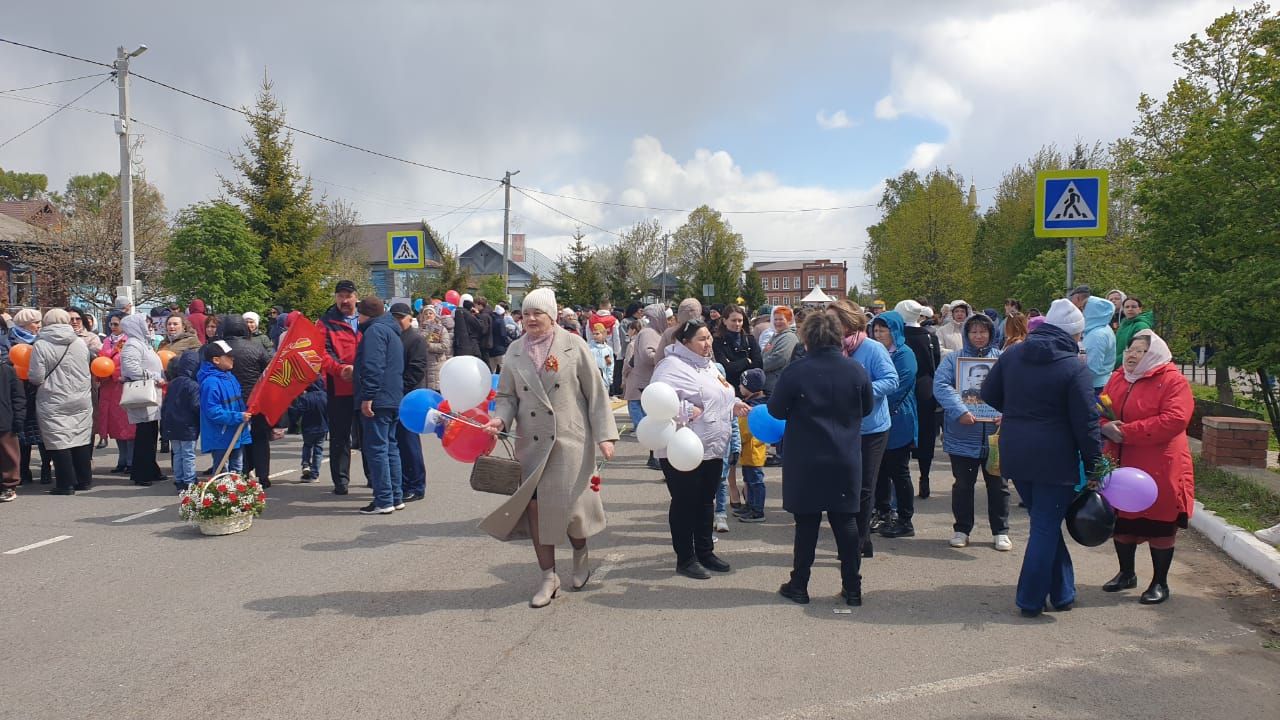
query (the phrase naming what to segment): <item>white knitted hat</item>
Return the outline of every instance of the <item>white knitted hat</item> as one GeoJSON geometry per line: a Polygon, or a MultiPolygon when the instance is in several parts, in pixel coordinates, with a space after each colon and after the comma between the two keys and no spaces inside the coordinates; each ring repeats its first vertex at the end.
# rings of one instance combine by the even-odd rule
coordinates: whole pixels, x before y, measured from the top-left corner
{"type": "Polygon", "coordinates": [[[557,314],[557,305],[554,291],[550,288],[536,288],[525,296],[521,305],[522,313],[527,314],[532,311],[540,311],[554,319],[557,314]]]}
{"type": "Polygon", "coordinates": [[[1063,298],[1055,299],[1046,315],[1045,323],[1059,327],[1072,336],[1084,333],[1085,319],[1082,313],[1070,300],[1063,298]]]}

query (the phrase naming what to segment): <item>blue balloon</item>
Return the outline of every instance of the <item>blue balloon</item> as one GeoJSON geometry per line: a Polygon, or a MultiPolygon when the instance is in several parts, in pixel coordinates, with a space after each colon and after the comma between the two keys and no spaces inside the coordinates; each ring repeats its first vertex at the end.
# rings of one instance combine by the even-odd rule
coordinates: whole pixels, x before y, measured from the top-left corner
{"type": "MultiPolygon", "coordinates": [[[[496,393],[499,385],[500,375],[496,373],[492,374],[491,389],[496,393]]],[[[496,399],[494,400],[490,400],[488,404],[488,412],[491,416],[496,410],[496,399]]]]}
{"type": "Polygon", "coordinates": [[[780,420],[770,415],[765,405],[757,405],[750,410],[747,417],[749,430],[756,439],[767,444],[773,444],[778,442],[782,439],[785,428],[785,420],[780,420]]]}
{"type": "Polygon", "coordinates": [[[428,418],[430,411],[437,408],[444,399],[438,392],[425,388],[419,388],[409,393],[403,397],[399,410],[399,418],[402,425],[411,431],[421,434],[433,431],[434,427],[428,418]]]}
{"type": "Polygon", "coordinates": [[[421,312],[424,305],[424,300],[421,298],[419,298],[414,301],[413,308],[414,312],[421,312]]]}

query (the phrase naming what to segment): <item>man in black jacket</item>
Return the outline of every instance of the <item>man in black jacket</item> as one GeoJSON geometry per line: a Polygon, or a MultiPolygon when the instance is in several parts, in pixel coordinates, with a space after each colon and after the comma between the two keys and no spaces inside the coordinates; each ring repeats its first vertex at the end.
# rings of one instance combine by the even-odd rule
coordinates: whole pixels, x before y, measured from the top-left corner
{"type": "Polygon", "coordinates": [[[455,323],[453,331],[453,356],[468,355],[483,359],[480,343],[482,328],[481,319],[476,315],[474,301],[468,293],[461,297],[462,303],[455,313],[455,323]]]}
{"type": "Polygon", "coordinates": [[[937,413],[937,403],[933,394],[934,375],[941,360],[941,348],[936,336],[920,324],[926,308],[922,303],[909,299],[898,303],[894,308],[903,318],[906,324],[904,331],[906,342],[915,355],[917,362],[916,391],[918,432],[918,439],[913,455],[918,461],[920,472],[918,495],[922,500],[930,496],[930,480],[929,475],[934,455],[938,430],[937,413]]]}
{"type": "MultiPolygon", "coordinates": [[[[218,332],[232,349],[236,362],[232,372],[240,383],[243,397],[247,401],[272,359],[261,342],[251,336],[244,318],[239,314],[233,313],[219,316],[218,332]]],[[[250,423],[251,445],[245,449],[244,468],[245,474],[253,472],[264,488],[270,487],[270,444],[272,437],[272,428],[261,414],[255,414],[250,423]]]]}
{"type": "MultiPolygon", "coordinates": [[[[404,360],[403,381],[403,393],[407,395],[414,390],[425,387],[429,358],[427,341],[422,333],[412,328],[413,312],[407,303],[394,303],[389,310],[400,326],[404,360]]],[[[403,498],[405,503],[421,500],[425,497],[426,475],[420,435],[397,421],[395,428],[401,466],[403,498]]]]}

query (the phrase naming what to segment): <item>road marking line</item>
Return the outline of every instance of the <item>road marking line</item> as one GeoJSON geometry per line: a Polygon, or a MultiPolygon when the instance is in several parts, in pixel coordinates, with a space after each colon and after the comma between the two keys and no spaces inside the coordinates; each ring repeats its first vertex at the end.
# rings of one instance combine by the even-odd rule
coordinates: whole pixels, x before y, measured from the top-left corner
{"type": "Polygon", "coordinates": [[[123,523],[162,511],[165,508],[154,508],[121,518],[111,521],[114,523],[123,523]]]}
{"type": "MultiPolygon", "coordinates": [[[[268,479],[274,479],[281,476],[292,473],[299,472],[299,469],[290,469],[286,470],[283,470],[273,473],[268,476],[268,479]]],[[[324,458],[321,462],[322,465],[329,462],[329,458],[324,458]]]]}
{"type": "Polygon", "coordinates": [[[6,551],[2,554],[7,555],[15,555],[30,550],[53,544],[73,537],[69,535],[62,535],[25,546],[6,551]]]}
{"type": "Polygon", "coordinates": [[[940,680],[869,695],[846,702],[832,705],[811,706],[767,716],[771,720],[799,720],[805,718],[827,718],[848,715],[852,717],[855,710],[869,706],[886,706],[912,700],[1016,680],[1066,669],[1074,669],[1102,662],[1118,655],[1141,652],[1138,646],[1131,645],[1109,650],[1092,657],[1065,657],[940,680]]]}

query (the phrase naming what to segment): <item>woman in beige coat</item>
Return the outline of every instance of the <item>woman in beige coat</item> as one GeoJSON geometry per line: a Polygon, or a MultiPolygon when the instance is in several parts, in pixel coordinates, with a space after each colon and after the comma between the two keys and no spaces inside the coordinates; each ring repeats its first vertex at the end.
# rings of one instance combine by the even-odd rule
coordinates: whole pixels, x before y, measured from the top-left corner
{"type": "Polygon", "coordinates": [[[574,549],[573,589],[583,588],[590,575],[586,539],[604,529],[606,522],[600,496],[588,487],[595,467],[597,447],[605,460],[611,459],[618,435],[609,399],[584,339],[555,326],[556,306],[553,291],[542,287],[528,294],[522,305],[525,334],[511,344],[505,356],[496,397],[496,411],[487,428],[492,435],[509,428],[516,434],[515,455],[523,470],[523,481],[516,493],[481,523],[481,528],[502,541],[531,537],[543,579],[529,605],[544,608],[556,595],[561,585],[555,570],[555,543],[567,534],[574,549]]]}

